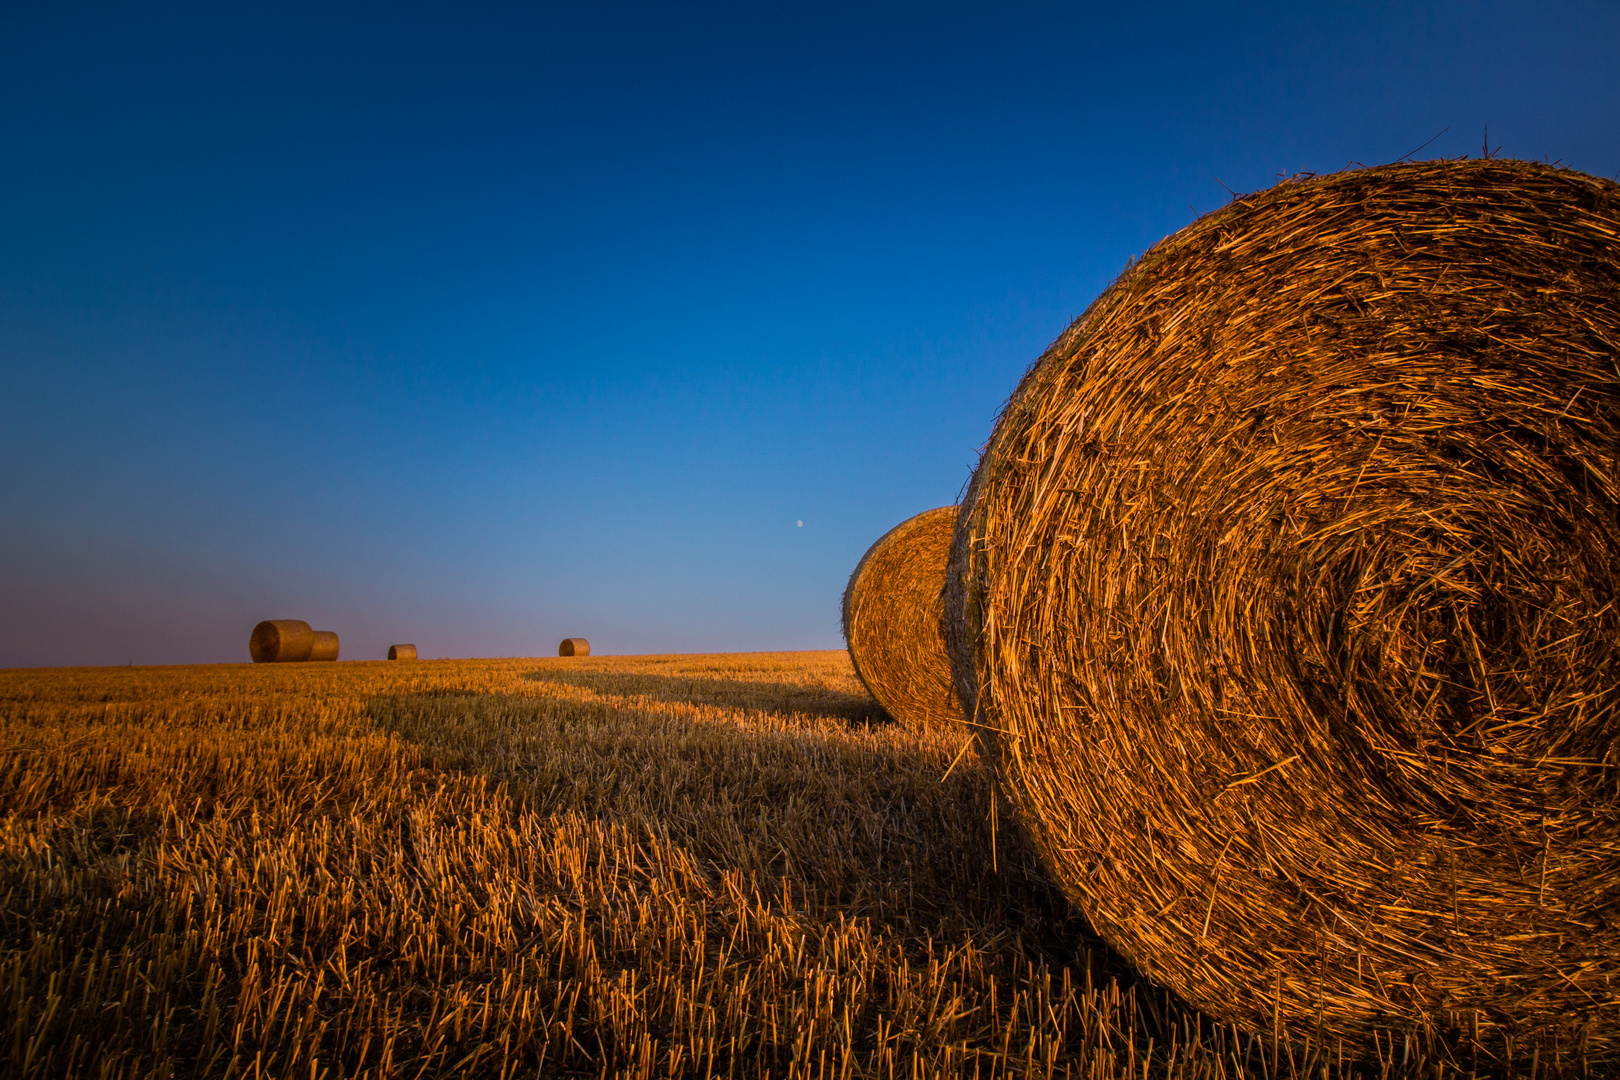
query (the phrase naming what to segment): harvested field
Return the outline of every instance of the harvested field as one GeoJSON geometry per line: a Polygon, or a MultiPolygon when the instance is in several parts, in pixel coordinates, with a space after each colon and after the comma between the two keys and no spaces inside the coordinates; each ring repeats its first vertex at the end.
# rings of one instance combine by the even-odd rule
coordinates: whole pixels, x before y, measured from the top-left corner
{"type": "MultiPolygon", "coordinates": [[[[1338,1050],[1234,1034],[1144,984],[1087,932],[992,801],[991,777],[955,728],[907,728],[883,721],[842,653],[0,671],[0,1061],[7,1076],[310,1076],[1183,1077],[1463,1075],[1492,1072],[1479,1050],[1402,1040],[1381,1048],[1382,1063],[1340,1068],[1338,1050]]],[[[1568,1060],[1536,1062],[1540,1075],[1584,1075],[1568,1060]]]]}

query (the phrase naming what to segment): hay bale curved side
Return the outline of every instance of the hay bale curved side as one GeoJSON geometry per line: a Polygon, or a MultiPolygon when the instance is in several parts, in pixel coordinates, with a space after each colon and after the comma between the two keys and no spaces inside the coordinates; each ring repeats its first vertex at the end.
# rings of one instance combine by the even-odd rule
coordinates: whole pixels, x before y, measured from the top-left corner
{"type": "Polygon", "coordinates": [[[387,660],[417,660],[417,650],[415,644],[396,644],[390,646],[387,655],[387,660]]]}
{"type": "Polygon", "coordinates": [[[842,627],[855,672],[882,707],[897,720],[912,725],[961,723],[940,626],[940,593],[957,513],[955,505],[925,511],[895,526],[868,549],[852,573],[842,598],[842,627]]]}
{"type": "Polygon", "coordinates": [[[558,655],[568,657],[572,656],[583,657],[590,655],[590,645],[587,639],[575,637],[564,638],[559,646],[558,655]]]}
{"type": "Polygon", "coordinates": [[[340,644],[339,637],[335,632],[327,631],[314,631],[312,646],[306,659],[310,661],[335,661],[339,658],[340,644]]]}
{"type": "Polygon", "coordinates": [[[1488,1036],[1585,1046],[1593,1061],[1620,1056],[1620,506],[1620,186],[1533,162],[1407,163],[1291,182],[1239,200],[1159,243],[1097,299],[1032,367],[999,418],[960,512],[946,588],[947,644],[963,708],[978,711],[982,747],[1049,869],[1093,925],[1139,969],[1216,1017],[1268,1030],[1274,1016],[1357,1043],[1382,1026],[1480,1024],[1488,1036]]]}
{"type": "Polygon", "coordinates": [[[315,635],[308,623],[301,620],[265,620],[256,625],[250,636],[249,649],[254,663],[299,662],[307,659],[315,641],[315,635]]]}

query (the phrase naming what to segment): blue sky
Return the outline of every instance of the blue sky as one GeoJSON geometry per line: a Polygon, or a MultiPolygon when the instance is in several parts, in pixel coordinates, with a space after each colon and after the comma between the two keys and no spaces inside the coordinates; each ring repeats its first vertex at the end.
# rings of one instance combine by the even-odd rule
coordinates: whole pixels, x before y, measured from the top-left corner
{"type": "Polygon", "coordinates": [[[899,519],[956,499],[1000,407],[1028,365],[1136,253],[1229,198],[1295,172],[1481,151],[1556,161],[1608,177],[1620,171],[1620,4],[1441,2],[1401,4],[948,6],[938,4],[428,5],[7,6],[0,14],[0,666],[245,661],[248,632],[259,618],[297,617],[341,634],[345,659],[381,658],[390,642],[417,642],[424,656],[549,655],[563,635],[587,636],[602,654],[841,647],[837,598],[860,553],[899,519]]]}

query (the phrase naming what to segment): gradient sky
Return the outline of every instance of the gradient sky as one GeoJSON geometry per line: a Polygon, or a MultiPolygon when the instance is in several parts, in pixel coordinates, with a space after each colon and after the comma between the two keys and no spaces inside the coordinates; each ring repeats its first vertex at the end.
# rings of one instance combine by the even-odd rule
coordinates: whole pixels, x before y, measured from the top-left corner
{"type": "Polygon", "coordinates": [[[425,656],[551,655],[564,635],[586,635],[600,654],[839,648],[838,595],[864,548],[903,517],[956,500],[1001,406],[1031,361],[1141,249],[1229,199],[1295,172],[1482,151],[1552,160],[1608,177],[1620,173],[1620,3],[1300,3],[910,6],[902,4],[438,5],[6,5],[0,15],[0,666],[246,661],[248,631],[261,618],[301,618],[342,635],[344,659],[381,658],[390,642],[416,642],[425,656]]]}

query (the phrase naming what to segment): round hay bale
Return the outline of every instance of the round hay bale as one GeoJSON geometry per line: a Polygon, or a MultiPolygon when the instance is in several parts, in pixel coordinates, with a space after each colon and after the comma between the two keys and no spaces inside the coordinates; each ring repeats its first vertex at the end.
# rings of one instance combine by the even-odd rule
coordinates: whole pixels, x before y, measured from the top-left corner
{"type": "Polygon", "coordinates": [[[387,655],[387,660],[417,660],[417,650],[415,644],[396,644],[390,646],[387,655]]]}
{"type": "Polygon", "coordinates": [[[958,691],[1002,786],[1065,893],[1139,970],[1218,1018],[1269,1031],[1275,1019],[1365,1045],[1378,1028],[1413,1024],[1529,1043],[1582,1044],[1593,1061],[1620,1054],[1620,312],[1620,185],[1533,162],[1487,160],[1398,164],[1291,182],[1237,200],[1152,247],[1032,366],[998,421],[961,508],[948,575],[946,635],[958,691]]]}
{"type": "Polygon", "coordinates": [[[300,620],[265,620],[256,625],[250,637],[250,655],[254,663],[289,662],[299,662],[307,659],[315,642],[315,634],[307,622],[300,620]]]}
{"type": "Polygon", "coordinates": [[[559,646],[558,655],[566,657],[584,657],[590,655],[590,645],[587,639],[573,637],[563,639],[559,646]]]}
{"type": "Polygon", "coordinates": [[[893,718],[910,725],[961,723],[962,718],[951,683],[950,667],[940,630],[940,594],[957,514],[955,505],[928,510],[897,525],[871,546],[854,569],[842,597],[842,626],[852,664],[870,693],[893,718]]]}
{"type": "Polygon", "coordinates": [[[314,640],[307,661],[337,661],[339,654],[339,637],[335,632],[325,631],[313,631],[314,640]]]}

